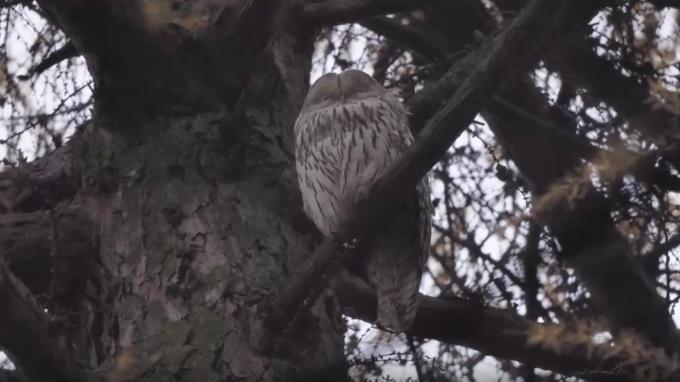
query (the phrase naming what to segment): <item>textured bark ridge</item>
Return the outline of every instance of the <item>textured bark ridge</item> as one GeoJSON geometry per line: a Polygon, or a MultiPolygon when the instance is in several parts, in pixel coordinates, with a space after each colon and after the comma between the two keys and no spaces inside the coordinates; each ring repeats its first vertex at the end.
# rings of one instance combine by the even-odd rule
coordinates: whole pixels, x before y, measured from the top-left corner
{"type": "MultiPolygon", "coordinates": [[[[208,116],[179,117],[145,125],[145,130],[160,129],[145,143],[121,143],[110,159],[111,170],[125,178],[111,195],[100,201],[101,233],[103,267],[111,274],[106,293],[111,302],[110,329],[117,332],[109,344],[111,349],[129,353],[133,364],[126,374],[161,376],[180,375],[182,380],[215,380],[228,376],[255,379],[264,372],[267,380],[285,375],[302,362],[320,365],[340,361],[343,355],[337,335],[320,336],[319,331],[327,332],[332,319],[324,309],[317,310],[316,324],[308,326],[304,333],[296,333],[295,341],[282,340],[281,344],[287,346],[285,354],[273,359],[259,354],[249,345],[252,332],[258,332],[257,304],[270,296],[286,281],[288,269],[294,269],[296,255],[305,254],[308,241],[292,228],[286,207],[291,202],[285,198],[293,193],[286,188],[288,160],[275,141],[266,143],[259,129],[266,132],[271,126],[269,120],[245,119],[250,131],[242,137],[258,148],[269,147],[269,152],[243,152],[241,160],[228,160],[230,142],[219,136],[219,129],[229,126],[221,114],[208,116]],[[296,347],[297,340],[308,349],[318,348],[311,354],[301,354],[296,347]]],[[[102,146],[116,145],[115,139],[109,136],[102,146]]]]}

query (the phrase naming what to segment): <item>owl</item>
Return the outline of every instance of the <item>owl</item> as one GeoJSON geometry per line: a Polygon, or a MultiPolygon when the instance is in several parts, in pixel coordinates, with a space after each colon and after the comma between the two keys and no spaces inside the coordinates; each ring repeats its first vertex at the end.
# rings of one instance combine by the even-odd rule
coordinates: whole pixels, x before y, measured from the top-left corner
{"type": "MultiPolygon", "coordinates": [[[[296,169],[305,212],[325,236],[329,237],[339,232],[352,213],[355,205],[402,155],[413,140],[407,121],[407,112],[394,91],[386,90],[363,71],[349,70],[338,74],[330,73],[319,78],[310,88],[294,127],[295,141],[296,169]]],[[[423,179],[407,196],[389,206],[377,224],[369,230],[359,243],[363,256],[361,273],[376,290],[378,299],[377,315],[379,324],[396,332],[406,331],[415,319],[418,291],[424,264],[429,254],[431,222],[431,207],[427,179],[423,179]]]]}

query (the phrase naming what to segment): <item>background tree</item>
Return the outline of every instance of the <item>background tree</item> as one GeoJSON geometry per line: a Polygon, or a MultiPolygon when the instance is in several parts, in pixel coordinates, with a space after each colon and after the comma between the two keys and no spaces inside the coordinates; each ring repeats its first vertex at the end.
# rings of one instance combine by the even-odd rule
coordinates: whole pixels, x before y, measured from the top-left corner
{"type": "Polygon", "coordinates": [[[678,2],[669,0],[631,1],[577,0],[490,1],[398,0],[209,0],[177,1],[7,0],[0,2],[0,65],[3,171],[0,175],[0,346],[9,358],[0,378],[19,381],[162,380],[295,380],[404,379],[407,373],[422,381],[499,378],[527,380],[676,380],[679,339],[673,315],[679,292],[677,255],[680,152],[678,148],[678,2]],[[344,236],[323,242],[302,212],[294,171],[291,130],[312,76],[352,67],[366,70],[387,87],[399,89],[411,114],[411,129],[421,136],[363,207],[345,235],[360,235],[363,224],[380,224],[380,202],[410,187],[434,164],[430,177],[436,214],[426,281],[419,314],[408,336],[395,336],[369,327],[375,316],[375,295],[362,283],[326,263],[352,257],[352,251],[337,246],[344,236]]]}

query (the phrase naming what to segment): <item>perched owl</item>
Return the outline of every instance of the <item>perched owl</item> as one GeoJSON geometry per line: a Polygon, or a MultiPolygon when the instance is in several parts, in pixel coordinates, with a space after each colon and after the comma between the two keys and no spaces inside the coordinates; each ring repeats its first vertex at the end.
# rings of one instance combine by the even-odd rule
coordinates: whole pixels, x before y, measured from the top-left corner
{"type": "MultiPolygon", "coordinates": [[[[399,159],[413,139],[407,124],[407,112],[394,92],[385,90],[367,74],[357,70],[349,70],[339,74],[327,74],[318,79],[311,87],[295,125],[296,166],[305,212],[325,236],[331,236],[339,231],[357,202],[367,194],[375,182],[399,159]]],[[[408,196],[388,207],[383,217],[359,244],[365,253],[362,273],[377,290],[378,300],[378,323],[397,332],[407,330],[415,319],[418,292],[423,267],[428,255],[430,241],[431,209],[428,184],[425,178],[408,196]]]]}

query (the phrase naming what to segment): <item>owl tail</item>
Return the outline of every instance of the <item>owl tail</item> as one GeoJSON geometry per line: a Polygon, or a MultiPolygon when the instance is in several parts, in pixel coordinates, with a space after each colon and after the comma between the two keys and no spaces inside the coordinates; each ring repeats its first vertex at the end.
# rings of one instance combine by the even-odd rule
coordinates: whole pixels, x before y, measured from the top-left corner
{"type": "Polygon", "coordinates": [[[406,273],[401,275],[393,274],[394,277],[387,278],[383,278],[377,287],[378,301],[378,323],[396,332],[403,332],[409,329],[415,320],[417,308],[418,296],[418,292],[420,281],[420,272],[416,270],[403,271],[406,273]]]}

